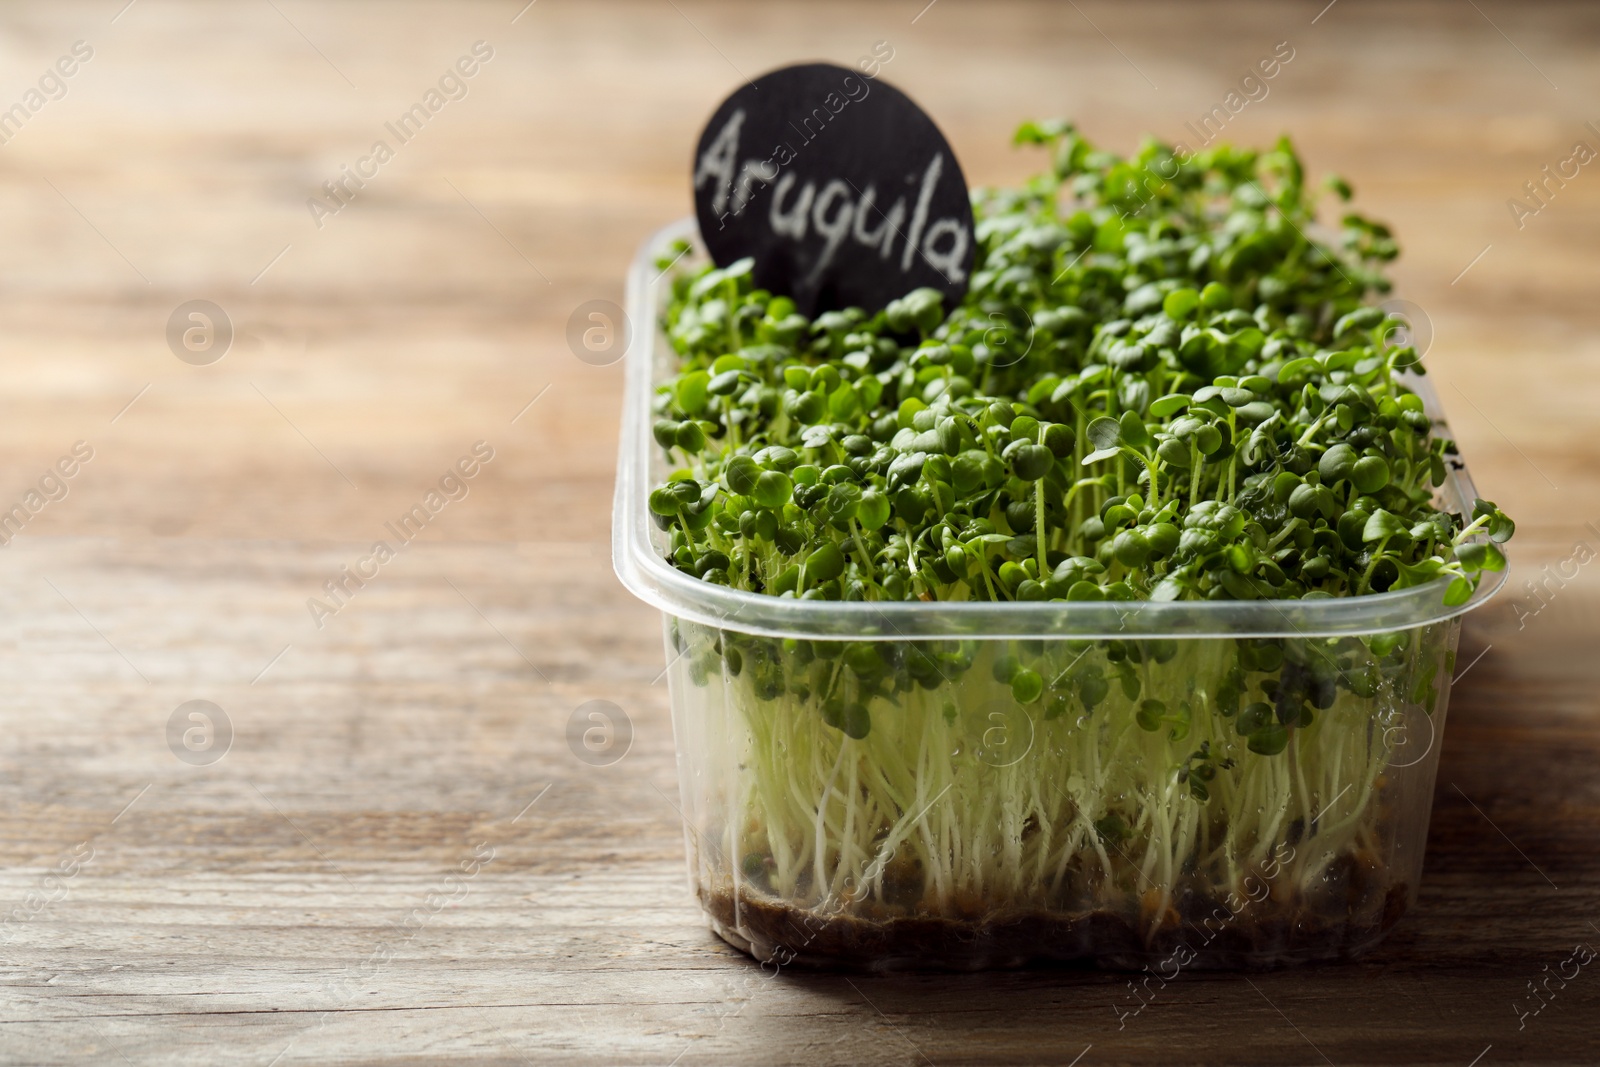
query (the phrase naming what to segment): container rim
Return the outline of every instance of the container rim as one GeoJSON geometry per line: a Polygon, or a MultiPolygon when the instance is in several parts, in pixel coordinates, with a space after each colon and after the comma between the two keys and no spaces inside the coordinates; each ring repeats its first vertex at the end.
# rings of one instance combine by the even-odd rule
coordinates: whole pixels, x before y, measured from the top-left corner
{"type": "MultiPolygon", "coordinates": [[[[1062,602],[847,602],[782,598],[723,587],[695,579],[667,563],[652,542],[653,527],[646,506],[652,467],[650,423],[654,373],[672,358],[658,319],[669,271],[656,268],[655,259],[676,239],[698,244],[696,221],[687,216],[655,232],[641,244],[627,277],[626,313],[632,325],[625,357],[625,389],[613,517],[613,565],[627,590],[671,616],[712,627],[770,637],[894,640],[941,638],[1016,639],[1112,639],[1129,636],[1295,638],[1351,635],[1414,628],[1454,618],[1481,605],[1503,586],[1508,570],[1487,573],[1468,602],[1451,607],[1443,604],[1448,578],[1395,592],[1317,600],[1062,602]]],[[[1453,466],[1440,493],[1444,506],[1466,513],[1477,495],[1466,466],[1453,466]]],[[[1445,426],[1434,391],[1427,378],[1411,379],[1437,426],[1445,426]]]]}

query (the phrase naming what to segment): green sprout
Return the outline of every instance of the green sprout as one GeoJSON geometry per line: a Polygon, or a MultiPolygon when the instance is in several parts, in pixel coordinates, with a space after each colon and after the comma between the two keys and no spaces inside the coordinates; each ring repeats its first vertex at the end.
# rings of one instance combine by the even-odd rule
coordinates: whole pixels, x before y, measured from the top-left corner
{"type": "Polygon", "coordinates": [[[1388,285],[1378,270],[1394,249],[1383,228],[1352,213],[1343,216],[1341,250],[1308,239],[1315,211],[1288,141],[1264,155],[1222,147],[1181,160],[1151,141],[1130,161],[1092,150],[1067,127],[1028,127],[1020,138],[1052,148],[1057,167],[1022,190],[979,194],[976,257],[970,294],[947,314],[936,291],[918,289],[873,316],[851,308],[805,319],[787,298],[752,288],[749,261],[676,277],[665,326],[682,366],[658,391],[654,438],[679,467],[649,500],[658,524],[672,531],[670,561],[703,580],[780,596],[842,600],[1296,599],[1398,590],[1450,576],[1446,602],[1464,603],[1486,570],[1502,569],[1511,520],[1484,502],[1467,523],[1433,505],[1454,453],[1401,373],[1423,373],[1414,348],[1388,344],[1399,321],[1363,301],[1388,285]]]}
{"type": "MultiPolygon", "coordinates": [[[[1371,303],[1398,248],[1386,227],[1351,212],[1322,229],[1300,159],[1286,138],[1266,153],[1222,146],[1184,157],[1151,140],[1127,160],[1090,146],[1068,123],[1025,124],[1017,140],[1048,151],[1052,168],[1020,188],[975,194],[976,248],[969,293],[949,309],[936,290],[915,290],[873,315],[853,307],[804,318],[788,298],[754,288],[749,261],[676,273],[663,323],[679,365],[655,393],[653,434],[672,472],[648,497],[670,564],[704,581],[778,597],[843,601],[1091,601],[1288,600],[1370,595],[1439,582],[1447,605],[1469,601],[1485,572],[1502,570],[1513,521],[1486,500],[1461,517],[1435,503],[1457,453],[1407,380],[1424,372],[1415,348],[1391,343],[1401,322],[1371,303]]],[[[725,833],[743,893],[853,917],[972,916],[983,908],[1086,909],[1132,900],[1145,938],[1173,926],[1185,890],[1219,901],[1270,863],[1296,907],[1312,901],[1372,930],[1397,916],[1379,871],[1399,816],[1382,791],[1392,787],[1393,724],[1432,714],[1453,659],[1458,623],[1448,621],[1406,631],[1336,638],[1079,641],[812,641],[768,639],[674,621],[678,680],[728,717],[705,727],[742,781],[725,833]],[[1032,740],[1014,761],[987,761],[995,707],[1027,718],[1032,740]]]]}

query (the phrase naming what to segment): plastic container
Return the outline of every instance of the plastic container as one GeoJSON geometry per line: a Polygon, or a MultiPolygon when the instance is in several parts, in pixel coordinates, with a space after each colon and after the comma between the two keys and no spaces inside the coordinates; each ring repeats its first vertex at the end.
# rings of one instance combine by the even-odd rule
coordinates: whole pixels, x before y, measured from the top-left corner
{"type": "MultiPolygon", "coordinates": [[[[774,598],[702,583],[667,564],[645,500],[666,471],[650,436],[650,395],[675,358],[658,329],[665,279],[653,261],[669,241],[695,233],[689,219],[659,233],[644,246],[629,275],[630,346],[614,528],[614,566],[627,588],[663,611],[691,885],[718,935],[763,961],[870,968],[991,968],[1064,961],[1122,968],[1255,967],[1354,957],[1373,947],[1416,900],[1461,614],[1488,599],[1505,577],[1490,573],[1467,605],[1444,607],[1444,583],[1370,596],[1315,601],[1060,603],[848,603],[774,598]],[[1304,699],[1315,718],[1289,729],[1286,749],[1270,756],[1249,750],[1237,724],[1304,699]],[[1037,701],[1019,704],[1002,668],[1012,658],[1041,675],[1047,689],[1037,701]],[[857,701],[863,679],[895,695],[857,701]]],[[[1470,511],[1475,492],[1460,466],[1439,493],[1443,507],[1470,511]]],[[[1415,383],[1438,419],[1426,381],[1415,383]]]]}

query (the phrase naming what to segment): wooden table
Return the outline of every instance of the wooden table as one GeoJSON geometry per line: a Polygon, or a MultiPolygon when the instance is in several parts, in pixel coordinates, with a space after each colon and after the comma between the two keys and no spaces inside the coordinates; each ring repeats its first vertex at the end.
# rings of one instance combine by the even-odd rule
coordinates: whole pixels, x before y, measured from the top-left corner
{"type": "Polygon", "coordinates": [[[0,507],[20,501],[79,440],[94,453],[0,554],[0,907],[0,1063],[342,1063],[1580,1063],[1600,1058],[1600,974],[1586,969],[1520,1030],[1512,1004],[1581,942],[1600,946],[1599,584],[1586,566],[1534,615],[1521,582],[1600,539],[1597,306],[1600,179],[1585,168],[1519,228],[1506,202],[1583,140],[1598,147],[1600,10],[1524,3],[982,4],[966,0],[767,6],[670,1],[316,5],[100,0],[5,9],[3,107],[83,41],[93,52],[0,148],[0,507]],[[709,935],[686,889],[658,621],[612,578],[607,544],[620,373],[576,360],[563,339],[568,315],[586,299],[619,299],[623,269],[645,232],[685,212],[687,151],[710,107],[745,76],[800,57],[852,62],[882,39],[895,49],[885,74],[938,116],[974,182],[1016,181],[1038,162],[1007,147],[1010,127],[1025,116],[1073,115],[1092,139],[1126,151],[1143,129],[1174,139],[1282,40],[1295,58],[1226,133],[1249,144],[1292,130],[1314,169],[1349,175],[1366,209],[1394,221],[1406,249],[1398,282],[1434,323],[1430,363],[1482,488],[1520,519],[1513,589],[1468,624],[1443,756],[1421,903],[1364,963],[1266,975],[1187,975],[1119,1030],[1126,976],[1071,972],[877,978],[764,973],[709,935]],[[459,500],[319,628],[306,606],[479,440],[495,451],[459,500]],[[480,39],[494,52],[439,114],[320,228],[307,204],[480,39]],[[165,337],[172,310],[195,298],[220,304],[236,332],[227,357],[204,367],[175,359],[165,337]],[[565,743],[569,714],[588,699],[613,700],[632,722],[632,747],[619,763],[588,766],[565,743]],[[212,701],[231,722],[231,747],[218,762],[181,762],[167,730],[187,701],[212,701]]]}

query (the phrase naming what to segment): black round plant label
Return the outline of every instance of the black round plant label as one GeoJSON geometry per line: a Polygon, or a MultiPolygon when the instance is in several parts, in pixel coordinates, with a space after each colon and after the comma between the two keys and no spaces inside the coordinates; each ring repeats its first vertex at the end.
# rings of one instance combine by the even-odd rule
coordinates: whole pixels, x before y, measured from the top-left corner
{"type": "Polygon", "coordinates": [[[693,184],[699,228],[706,247],[718,267],[751,257],[755,285],[791,298],[805,315],[851,306],[876,311],[915,288],[932,287],[945,293],[947,309],[959,301],[967,289],[973,253],[973,217],[966,183],[951,148],[931,119],[901,91],[859,71],[818,62],[771,71],[734,93],[718,108],[702,134],[694,157],[693,184]]]}

